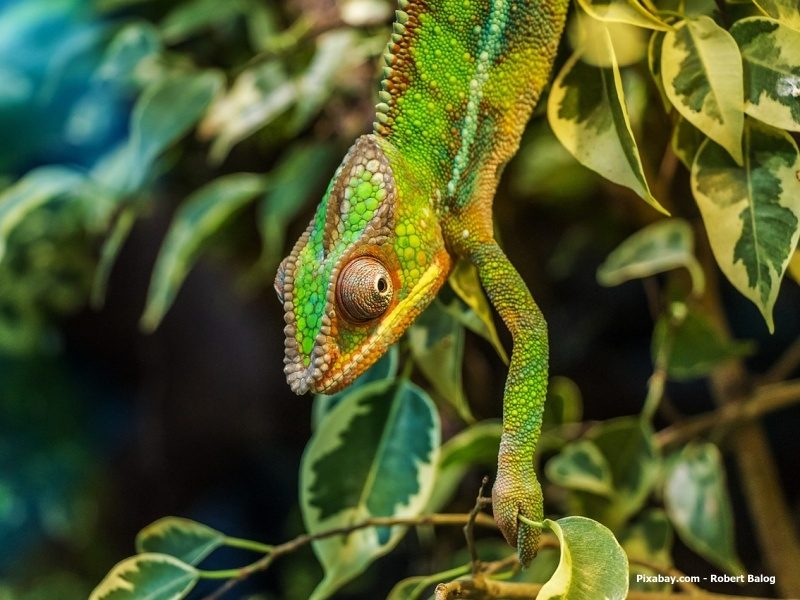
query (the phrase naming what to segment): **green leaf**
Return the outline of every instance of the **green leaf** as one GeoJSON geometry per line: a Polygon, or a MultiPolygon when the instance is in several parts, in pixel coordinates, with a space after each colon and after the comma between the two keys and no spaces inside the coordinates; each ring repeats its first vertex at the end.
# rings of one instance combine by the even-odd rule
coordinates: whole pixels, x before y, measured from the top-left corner
{"type": "Polygon", "coordinates": [[[471,330],[491,342],[495,350],[507,365],[509,364],[508,356],[499,338],[494,322],[492,310],[479,279],[477,268],[470,262],[463,260],[459,260],[449,277],[448,282],[450,286],[462,301],[471,309],[473,314],[478,317],[477,321],[463,311],[458,311],[458,314],[453,313],[453,305],[448,305],[448,310],[457,316],[462,323],[471,330]]]}
{"type": "Polygon", "coordinates": [[[680,114],[704,133],[727,150],[738,164],[742,163],[742,133],[744,120],[742,91],[743,87],[743,71],[741,57],[736,43],[729,33],[717,25],[710,17],[699,17],[683,21],[665,36],[662,50],[661,67],[665,89],[669,99],[680,114]]]}
{"type": "Polygon", "coordinates": [[[573,511],[591,515],[611,527],[616,528],[641,509],[655,486],[660,466],[660,457],[654,443],[652,427],[636,417],[624,417],[607,421],[592,427],[586,435],[586,439],[594,443],[604,457],[611,472],[614,492],[611,497],[605,497],[583,491],[574,491],[571,495],[573,511]]]}
{"type": "Polygon", "coordinates": [[[126,207],[121,210],[115,221],[102,246],[98,263],[95,272],[91,293],[91,304],[93,308],[100,309],[104,305],[108,281],[111,271],[121,249],[128,237],[138,215],[134,208],[126,207]]]}
{"type": "MultiPolygon", "coordinates": [[[[685,317],[673,332],[672,345],[667,370],[668,378],[676,380],[689,380],[707,375],[716,366],[732,358],[742,357],[753,353],[754,347],[753,343],[726,340],[717,328],[713,326],[703,314],[696,310],[689,309],[685,317]]],[[[651,351],[654,362],[659,349],[663,344],[670,326],[671,315],[665,314],[660,317],[654,329],[651,351]]]]}
{"type": "Polygon", "coordinates": [[[210,153],[212,161],[221,162],[235,144],[269,124],[294,106],[295,111],[289,124],[291,131],[298,132],[315,116],[324,105],[333,89],[335,81],[341,74],[353,69],[365,59],[368,50],[356,44],[358,33],[353,30],[340,28],[316,37],[317,47],[314,57],[303,74],[291,78],[278,61],[270,61],[244,70],[237,78],[229,92],[213,105],[200,128],[202,137],[214,138],[210,153]]]}
{"type": "MultiPolygon", "coordinates": [[[[384,381],[372,383],[357,389],[336,406],[313,434],[302,459],[300,489],[301,508],[308,532],[312,534],[329,529],[351,525],[372,517],[413,517],[423,512],[433,488],[440,441],[439,417],[434,405],[425,392],[403,379],[396,383],[384,381]]],[[[404,534],[404,526],[359,529],[349,534],[315,541],[314,549],[325,570],[325,577],[311,596],[313,600],[327,597],[342,585],[364,571],[375,559],[391,550],[404,534]]]]}
{"type": "Polygon", "coordinates": [[[210,108],[199,128],[200,136],[204,139],[213,139],[210,151],[210,161],[217,163],[222,162],[234,145],[268,124],[289,109],[296,101],[296,86],[289,78],[281,64],[275,60],[257,64],[244,70],[239,74],[228,92],[220,97],[210,108]]]}
{"type": "Polygon", "coordinates": [[[248,3],[242,0],[227,0],[223,3],[216,0],[194,0],[177,5],[159,24],[165,42],[169,44],[175,44],[183,41],[206,30],[221,27],[244,13],[248,8],[248,3]]]}
{"type": "Polygon", "coordinates": [[[791,29],[767,18],[754,17],[740,20],[731,27],[730,32],[739,46],[744,64],[745,96],[747,100],[746,113],[772,126],[793,131],[800,131],[800,31],[791,29]]]}
{"type": "Polygon", "coordinates": [[[138,553],[158,553],[170,555],[187,564],[196,565],[212,552],[223,545],[225,540],[224,534],[200,523],[188,519],[175,517],[164,517],[142,529],[136,536],[136,549],[138,553]]]}
{"type": "Polygon", "coordinates": [[[191,194],[176,212],[158,256],[153,272],[144,313],[141,319],[141,327],[146,331],[154,331],[174,300],[178,290],[196,260],[203,245],[229,218],[265,189],[266,181],[263,176],[245,173],[238,173],[220,177],[191,194]]]}
{"type": "Polygon", "coordinates": [[[722,271],[736,288],[759,307],[770,331],[774,329],[772,310],[790,257],[798,242],[798,218],[800,214],[800,180],[796,177],[800,167],[800,153],[793,139],[785,132],[770,127],[748,118],[744,139],[745,166],[736,165],[719,146],[710,141],[702,144],[691,173],[692,190],[704,221],[714,255],[722,271]]]}
{"type": "Polygon", "coordinates": [[[755,4],[767,15],[779,21],[783,24],[796,30],[800,31],[800,7],[795,0],[754,0],[755,4]]]}
{"type": "Polygon", "coordinates": [[[434,490],[429,500],[425,513],[435,513],[441,511],[448,503],[469,470],[477,466],[485,467],[493,470],[496,466],[502,429],[502,424],[497,421],[481,421],[464,429],[442,445],[434,490]]]}
{"type": "Polygon", "coordinates": [[[315,395],[312,407],[312,429],[316,430],[322,421],[333,409],[337,405],[355,390],[368,384],[378,381],[393,380],[397,374],[399,359],[399,353],[398,344],[393,344],[388,350],[384,356],[365,372],[361,375],[349,386],[343,390],[331,395],[319,394],[315,395]]]}
{"type": "Polygon", "coordinates": [[[465,330],[458,320],[445,310],[441,302],[436,298],[409,328],[407,336],[414,363],[422,372],[438,394],[454,407],[461,418],[468,422],[474,421],[463,388],[462,376],[465,330]]]}
{"type": "Polygon", "coordinates": [[[628,563],[626,555],[610,530],[601,524],[584,517],[574,516],[552,521],[545,518],[544,525],[555,533],[561,543],[561,558],[555,574],[541,589],[536,600],[595,600],[602,598],[609,600],[623,600],[628,594],[628,563]]]}
{"type": "Polygon", "coordinates": [[[595,444],[588,440],[580,440],[569,444],[558,454],[547,463],[545,471],[549,480],[553,483],[572,490],[580,490],[611,498],[614,493],[612,476],[609,466],[604,456],[595,444]]]}
{"type": "Polygon", "coordinates": [[[634,0],[578,0],[578,4],[594,19],[611,22],[620,22],[645,28],[665,31],[671,29],[668,25],[652,14],[634,0]]]}
{"type": "Polygon", "coordinates": [[[146,88],[139,98],[132,112],[130,126],[131,132],[130,143],[132,164],[128,165],[130,169],[148,169],[157,156],[182,137],[196,124],[222,86],[224,78],[221,72],[214,71],[203,71],[183,74],[175,74],[158,81],[146,88]]]}
{"type": "MultiPolygon", "coordinates": [[[[665,512],[660,509],[651,509],[644,512],[635,522],[628,525],[620,532],[618,539],[629,559],[638,559],[666,570],[672,566],[671,554],[674,538],[673,530],[665,512]]],[[[657,582],[637,581],[636,575],[653,576],[660,572],[632,561],[630,565],[630,587],[635,590],[659,592],[668,592],[671,588],[671,584],[667,582],[657,582]]]]}
{"type": "Polygon", "coordinates": [[[74,194],[80,191],[86,182],[86,178],[80,173],[70,168],[58,166],[44,166],[31,170],[13,185],[4,189],[0,194],[0,261],[4,257],[9,236],[19,223],[32,211],[50,201],[62,198],[65,194],[74,194]]]}
{"type": "Polygon", "coordinates": [[[598,282],[604,286],[614,286],[633,279],[647,277],[684,266],[691,274],[694,291],[698,294],[703,294],[705,281],[702,268],[694,255],[694,236],[690,225],[682,219],[673,218],[660,220],[643,228],[625,240],[613,251],[599,267],[597,273],[598,282]]]}
{"type": "Polygon", "coordinates": [[[279,163],[270,173],[270,186],[259,205],[259,221],[263,243],[263,251],[261,262],[267,269],[275,269],[282,256],[289,224],[306,205],[312,193],[317,192],[322,193],[334,169],[337,154],[331,144],[316,142],[293,144],[279,163]]]}
{"type": "Polygon", "coordinates": [[[148,22],[142,21],[128,24],[120,29],[109,43],[104,53],[102,61],[95,72],[95,77],[102,80],[116,82],[130,80],[135,80],[136,71],[145,61],[154,57],[162,51],[162,46],[160,36],[154,26],[148,22]]]}
{"type": "Polygon", "coordinates": [[[625,104],[622,83],[609,35],[605,31],[604,38],[611,67],[600,68],[582,62],[580,51],[573,55],[567,62],[552,85],[547,108],[549,122],[556,136],[562,144],[579,162],[613,182],[631,189],[661,212],[666,212],[650,192],[644,173],[625,104]]]}
{"type": "Polygon", "coordinates": [[[187,596],[199,579],[199,572],[193,567],[168,554],[146,553],[125,559],[113,568],[89,596],[89,600],[179,600],[187,596]]]}
{"type": "Polygon", "coordinates": [[[707,138],[703,133],[688,121],[679,115],[672,130],[671,143],[673,150],[687,169],[691,171],[693,163],[701,145],[707,138]]]}
{"type": "Polygon", "coordinates": [[[709,561],[731,574],[740,574],[745,572],[735,553],[732,510],[726,486],[724,465],[719,451],[713,443],[687,444],[670,467],[664,486],[664,501],[667,513],[684,543],[709,561]]]}

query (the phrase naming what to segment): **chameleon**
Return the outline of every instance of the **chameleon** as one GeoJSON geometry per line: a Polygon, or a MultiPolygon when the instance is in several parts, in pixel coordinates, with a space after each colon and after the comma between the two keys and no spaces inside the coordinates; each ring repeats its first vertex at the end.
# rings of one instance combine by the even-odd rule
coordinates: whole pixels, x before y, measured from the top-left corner
{"type": "Polygon", "coordinates": [[[433,299],[458,260],[467,260],[476,267],[482,288],[512,335],[512,351],[503,402],[503,423],[492,502],[496,522],[508,543],[517,550],[521,565],[528,566],[536,554],[540,529],[520,522],[518,514],[540,523],[543,517],[542,490],[534,472],[533,454],[541,428],[548,374],[548,342],[546,322],[525,283],[493,237],[492,201],[504,166],[518,150],[521,134],[548,79],[566,19],[568,0],[399,0],[385,61],[373,132],[359,137],[338,167],[309,225],[279,267],[274,285],[285,312],[285,374],[292,391],[332,394],[347,386],[383,355],[433,299]]]}

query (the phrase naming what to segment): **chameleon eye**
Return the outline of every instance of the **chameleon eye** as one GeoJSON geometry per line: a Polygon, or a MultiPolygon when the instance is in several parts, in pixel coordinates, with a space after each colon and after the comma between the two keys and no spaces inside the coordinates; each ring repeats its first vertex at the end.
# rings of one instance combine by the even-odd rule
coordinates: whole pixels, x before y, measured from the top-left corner
{"type": "Polygon", "coordinates": [[[388,271],[381,262],[371,256],[363,256],[353,260],[342,269],[337,280],[336,291],[337,306],[348,320],[359,323],[375,319],[383,315],[389,307],[393,297],[393,287],[391,278],[388,271]]]}

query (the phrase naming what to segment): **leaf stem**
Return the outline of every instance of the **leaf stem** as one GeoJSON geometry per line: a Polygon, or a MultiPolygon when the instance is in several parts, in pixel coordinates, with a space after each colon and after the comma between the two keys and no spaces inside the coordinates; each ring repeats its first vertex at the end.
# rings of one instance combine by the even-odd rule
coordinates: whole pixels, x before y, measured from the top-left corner
{"type": "Polygon", "coordinates": [[[541,522],[534,521],[528,518],[523,515],[518,515],[518,520],[523,523],[527,525],[541,529],[545,529],[545,523],[541,522]]]}
{"type": "Polygon", "coordinates": [[[228,546],[248,550],[262,554],[267,554],[273,551],[274,546],[247,539],[226,536],[223,541],[224,544],[228,546]]]}

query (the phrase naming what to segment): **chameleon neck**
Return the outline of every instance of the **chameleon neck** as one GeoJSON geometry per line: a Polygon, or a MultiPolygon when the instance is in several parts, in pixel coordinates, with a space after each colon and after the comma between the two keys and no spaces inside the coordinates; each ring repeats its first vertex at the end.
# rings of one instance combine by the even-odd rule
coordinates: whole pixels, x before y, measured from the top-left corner
{"type": "Polygon", "coordinates": [[[389,44],[374,132],[396,145],[405,156],[412,157],[415,165],[441,197],[440,206],[463,206],[473,200],[481,171],[495,173],[516,151],[522,131],[547,80],[565,17],[568,0],[443,0],[433,3],[414,0],[401,1],[393,36],[389,44]]]}

